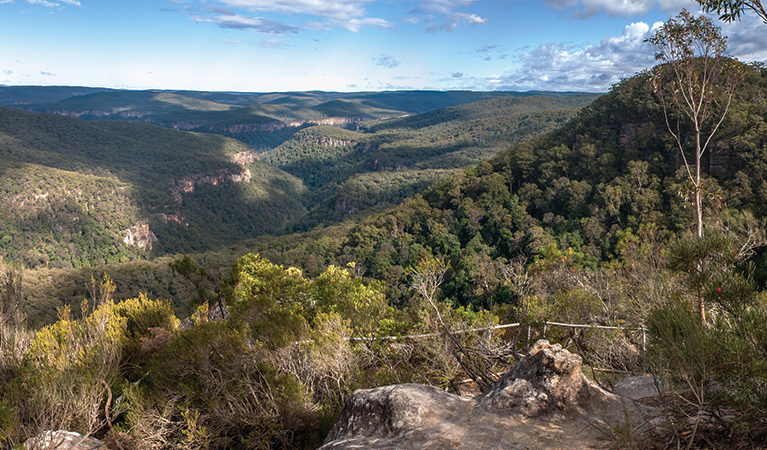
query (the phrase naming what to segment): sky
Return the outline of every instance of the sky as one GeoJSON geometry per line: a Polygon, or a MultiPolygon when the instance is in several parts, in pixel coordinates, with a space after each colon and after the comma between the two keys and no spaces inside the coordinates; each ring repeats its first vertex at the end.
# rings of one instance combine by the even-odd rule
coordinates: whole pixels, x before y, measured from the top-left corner
{"type": "MultiPolygon", "coordinates": [[[[0,0],[0,85],[62,85],[119,88],[250,92],[428,90],[535,90],[605,92],[616,82],[654,65],[653,52],[643,40],[659,25],[685,8],[698,14],[699,4],[690,0],[179,0],[0,0]]],[[[745,62],[767,61],[767,26],[753,14],[746,14],[740,22],[725,24],[715,20],[728,37],[729,54],[745,62]]]]}

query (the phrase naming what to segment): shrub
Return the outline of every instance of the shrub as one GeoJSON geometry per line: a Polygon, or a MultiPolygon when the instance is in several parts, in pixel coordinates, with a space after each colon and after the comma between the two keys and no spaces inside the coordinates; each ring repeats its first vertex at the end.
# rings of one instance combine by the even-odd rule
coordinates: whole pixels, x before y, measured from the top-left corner
{"type": "MultiPolygon", "coordinates": [[[[24,356],[15,378],[4,387],[6,400],[16,414],[15,423],[20,424],[17,439],[24,435],[32,435],[44,430],[66,429],[85,434],[94,434],[104,430],[108,423],[104,407],[115,408],[105,404],[113,389],[121,390],[126,381],[124,377],[126,373],[137,372],[135,364],[143,359],[140,341],[148,337],[152,328],[174,329],[177,323],[169,303],[141,297],[116,304],[110,300],[101,304],[90,314],[80,319],[73,318],[69,307],[60,308],[58,322],[39,330],[24,356]]],[[[87,305],[83,303],[83,313],[87,312],[87,305]]]]}

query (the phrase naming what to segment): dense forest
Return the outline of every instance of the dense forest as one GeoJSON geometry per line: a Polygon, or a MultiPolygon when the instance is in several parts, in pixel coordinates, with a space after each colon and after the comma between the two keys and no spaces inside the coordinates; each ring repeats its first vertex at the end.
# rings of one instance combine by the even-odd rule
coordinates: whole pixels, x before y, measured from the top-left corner
{"type": "MultiPolygon", "coordinates": [[[[520,327],[502,332],[468,332],[506,322],[528,325],[535,340],[549,321],[623,327],[623,331],[549,330],[547,336],[580,354],[596,381],[609,389],[617,374],[652,373],[668,382],[673,392],[667,403],[669,442],[707,445],[713,439],[724,448],[765,442],[767,334],[765,231],[767,197],[767,68],[738,64],[740,81],[730,103],[712,97],[711,106],[724,119],[703,159],[706,235],[695,238],[695,190],[669,123],[689,142],[695,130],[658,98],[657,67],[619,82],[603,96],[505,96],[384,120],[372,120],[371,107],[385,114],[409,104],[405,96],[334,99],[302,104],[322,118],[350,111],[350,102],[370,119],[350,124],[302,124],[258,152],[243,142],[213,133],[189,133],[122,121],[83,120],[0,108],[0,136],[4,197],[0,238],[3,305],[0,404],[0,438],[12,445],[37,432],[61,426],[102,438],[122,448],[317,448],[353,389],[407,382],[428,383],[458,393],[479,393],[517,360],[528,342],[520,327]],[[119,233],[143,219],[156,236],[152,250],[129,248],[119,233]],[[708,305],[709,316],[698,316],[697,303],[708,305]]],[[[214,110],[222,100],[197,94],[196,108],[214,110]]],[[[660,444],[621,434],[641,449],[660,444]]],[[[269,108],[301,97],[272,97],[269,108]]],[[[124,94],[94,93],[106,102],[124,94]]],[[[263,108],[255,99],[241,108],[263,108]]],[[[703,132],[713,133],[715,124],[706,123],[703,132]]]]}
{"type": "MultiPolygon", "coordinates": [[[[288,126],[293,137],[265,156],[243,142],[214,133],[188,133],[152,125],[109,120],[81,120],[58,115],[25,113],[6,108],[0,109],[0,143],[3,194],[7,200],[0,205],[0,256],[29,268],[61,269],[91,267],[186,252],[211,250],[269,233],[280,234],[290,226],[305,229],[342,220],[350,214],[393,205],[423,190],[453,169],[466,166],[501,150],[503,143],[540,134],[573,115],[576,110],[560,108],[585,104],[595,96],[510,97],[510,106],[493,113],[494,108],[470,106],[429,116],[433,127],[443,127],[443,132],[410,129],[411,123],[370,122],[389,129],[385,138],[377,139],[378,133],[318,125],[288,126]],[[539,111],[538,116],[525,116],[477,136],[470,119],[479,116],[495,117],[515,111],[539,111]],[[408,153],[409,168],[389,175],[383,161],[408,153]],[[437,168],[427,162],[437,156],[454,155],[454,161],[437,168]],[[445,148],[437,153],[427,153],[424,141],[445,148]],[[311,148],[309,158],[295,150],[311,148]],[[141,233],[140,246],[130,240],[141,233]],[[290,162],[277,163],[286,156],[290,162]]],[[[171,93],[109,92],[76,95],[67,100],[90,108],[113,107],[151,95],[152,102],[168,103],[175,114],[206,113],[235,106],[171,93]]],[[[328,110],[328,101],[295,107],[279,106],[298,114],[312,114],[307,110],[328,110]]],[[[285,137],[282,128],[263,132],[285,137]]],[[[48,94],[62,95],[63,88],[53,91],[48,94]]]]}
{"type": "Polygon", "coordinates": [[[146,257],[151,247],[157,253],[203,250],[272,231],[305,213],[301,197],[303,189],[301,181],[253,158],[251,148],[237,141],[216,135],[184,133],[155,126],[111,121],[89,122],[61,116],[25,113],[0,107],[0,146],[3,194],[0,256],[30,268],[40,267],[63,268],[101,265],[146,257]],[[139,221],[147,222],[153,235],[149,247],[125,244],[126,232],[139,221]],[[70,242],[78,248],[73,251],[66,250],[70,242]]]}

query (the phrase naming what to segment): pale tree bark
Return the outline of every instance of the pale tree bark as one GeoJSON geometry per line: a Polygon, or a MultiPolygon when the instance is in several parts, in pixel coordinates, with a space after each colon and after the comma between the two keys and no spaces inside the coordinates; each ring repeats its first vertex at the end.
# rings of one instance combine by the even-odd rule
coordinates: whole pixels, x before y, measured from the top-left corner
{"type": "MultiPolygon", "coordinates": [[[[740,77],[737,62],[725,56],[727,38],[721,35],[721,30],[705,17],[694,17],[684,9],[676,18],[671,18],[646,40],[656,51],[656,59],[662,63],[653,69],[654,91],[662,105],[666,124],[680,151],[692,190],[692,202],[695,209],[695,235],[701,240],[704,235],[704,208],[705,194],[703,186],[701,161],[715,134],[725,119],[740,77]],[[694,135],[694,169],[688,160],[681,122],[684,118],[691,124],[694,135]],[[676,111],[676,122],[674,127],[669,116],[670,106],[676,111]]],[[[696,294],[701,323],[706,324],[705,306],[702,295],[696,294]]]]}

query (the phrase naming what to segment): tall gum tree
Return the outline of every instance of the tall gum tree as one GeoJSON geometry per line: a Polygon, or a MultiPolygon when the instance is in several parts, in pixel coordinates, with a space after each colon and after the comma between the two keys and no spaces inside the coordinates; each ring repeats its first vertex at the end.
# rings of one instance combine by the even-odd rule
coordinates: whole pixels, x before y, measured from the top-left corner
{"type": "MultiPolygon", "coordinates": [[[[668,130],[675,140],[680,151],[689,180],[692,186],[692,200],[696,215],[696,237],[701,240],[704,235],[704,192],[701,176],[701,160],[727,113],[735,90],[739,81],[739,63],[725,55],[727,39],[708,17],[696,17],[683,9],[678,16],[670,19],[656,30],[646,41],[656,52],[656,59],[661,63],[653,69],[654,92],[662,104],[668,130]],[[681,124],[686,121],[691,126],[693,144],[689,145],[687,132],[683,131],[681,124]],[[688,157],[690,152],[694,158],[693,164],[688,157]]],[[[701,321],[705,324],[705,307],[702,297],[698,296],[698,305],[701,321]]]]}

